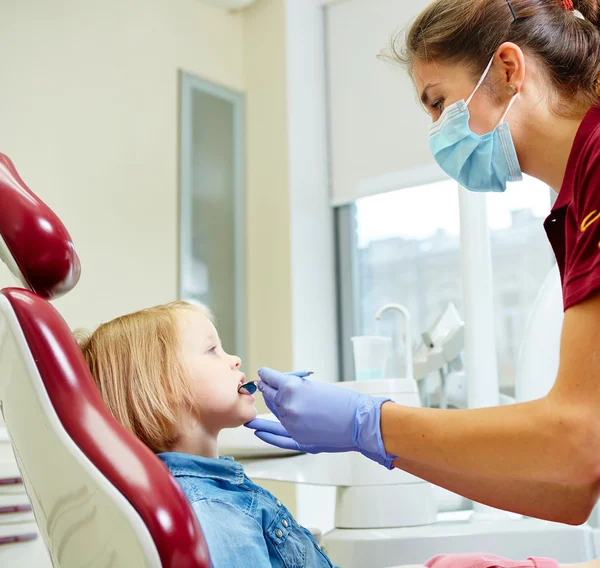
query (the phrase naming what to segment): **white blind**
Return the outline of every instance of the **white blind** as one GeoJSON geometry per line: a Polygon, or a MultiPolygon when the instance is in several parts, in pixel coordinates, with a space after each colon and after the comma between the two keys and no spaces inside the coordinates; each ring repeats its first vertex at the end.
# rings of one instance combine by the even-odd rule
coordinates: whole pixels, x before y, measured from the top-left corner
{"type": "Polygon", "coordinates": [[[329,110],[331,133],[332,187],[331,201],[335,205],[342,205],[363,196],[445,179],[444,175],[435,163],[429,150],[428,133],[429,117],[421,108],[412,81],[401,67],[376,59],[380,51],[388,47],[390,39],[396,30],[405,29],[418,13],[429,4],[431,0],[346,0],[330,6],[327,10],[327,39],[329,110]]]}

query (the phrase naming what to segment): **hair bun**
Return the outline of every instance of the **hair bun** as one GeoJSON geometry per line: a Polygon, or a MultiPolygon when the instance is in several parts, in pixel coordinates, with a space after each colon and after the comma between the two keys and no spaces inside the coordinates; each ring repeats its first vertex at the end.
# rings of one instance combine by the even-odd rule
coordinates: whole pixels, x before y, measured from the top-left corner
{"type": "Polygon", "coordinates": [[[596,27],[600,28],[600,0],[562,0],[564,6],[567,2],[573,6],[569,9],[577,11],[587,20],[591,22],[596,27]]]}

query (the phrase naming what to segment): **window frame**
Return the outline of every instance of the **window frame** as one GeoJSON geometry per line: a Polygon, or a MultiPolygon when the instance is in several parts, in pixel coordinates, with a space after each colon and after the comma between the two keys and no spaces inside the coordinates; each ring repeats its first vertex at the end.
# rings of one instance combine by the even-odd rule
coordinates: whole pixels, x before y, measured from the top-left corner
{"type": "Polygon", "coordinates": [[[180,69],[179,74],[179,185],[178,222],[179,228],[177,290],[179,300],[189,300],[183,285],[183,274],[192,258],[192,228],[193,168],[193,91],[200,91],[231,103],[233,108],[234,154],[233,158],[235,163],[233,195],[235,226],[235,299],[236,309],[235,338],[237,355],[245,362],[247,349],[246,330],[246,305],[245,200],[245,101],[244,94],[200,78],[180,69]]]}

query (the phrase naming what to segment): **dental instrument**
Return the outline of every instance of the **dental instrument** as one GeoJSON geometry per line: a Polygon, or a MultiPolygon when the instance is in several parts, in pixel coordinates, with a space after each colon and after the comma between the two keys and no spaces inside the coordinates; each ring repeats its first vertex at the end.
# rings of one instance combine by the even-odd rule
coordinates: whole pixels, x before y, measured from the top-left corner
{"type": "Polygon", "coordinates": [[[242,390],[243,391],[246,391],[247,394],[253,395],[256,391],[258,389],[257,385],[258,381],[250,381],[248,382],[243,384],[238,387],[238,393],[243,394],[242,390]]]}
{"type": "Polygon", "coordinates": [[[462,371],[462,353],[465,347],[465,324],[454,304],[450,302],[431,327],[421,334],[422,344],[416,353],[414,369],[415,379],[419,381],[431,374],[447,368],[453,371],[462,371]]]}
{"type": "MultiPolygon", "coordinates": [[[[258,383],[260,379],[256,379],[258,380],[249,381],[243,384],[238,387],[238,393],[242,394],[242,391],[246,391],[248,394],[253,395],[258,388],[258,383]]],[[[300,371],[296,372],[285,373],[292,376],[296,376],[300,378],[305,378],[310,376],[314,374],[314,371],[300,371]]]]}

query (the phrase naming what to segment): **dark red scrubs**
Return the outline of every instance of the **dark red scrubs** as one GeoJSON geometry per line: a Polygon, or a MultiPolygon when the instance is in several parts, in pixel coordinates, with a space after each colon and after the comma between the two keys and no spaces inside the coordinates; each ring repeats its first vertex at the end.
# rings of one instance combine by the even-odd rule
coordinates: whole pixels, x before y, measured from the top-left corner
{"type": "Polygon", "coordinates": [[[561,276],[565,311],[570,307],[584,300],[600,289],[600,108],[594,106],[585,116],[575,138],[568,162],[563,182],[557,200],[544,224],[548,238],[554,250],[561,276]]]}

